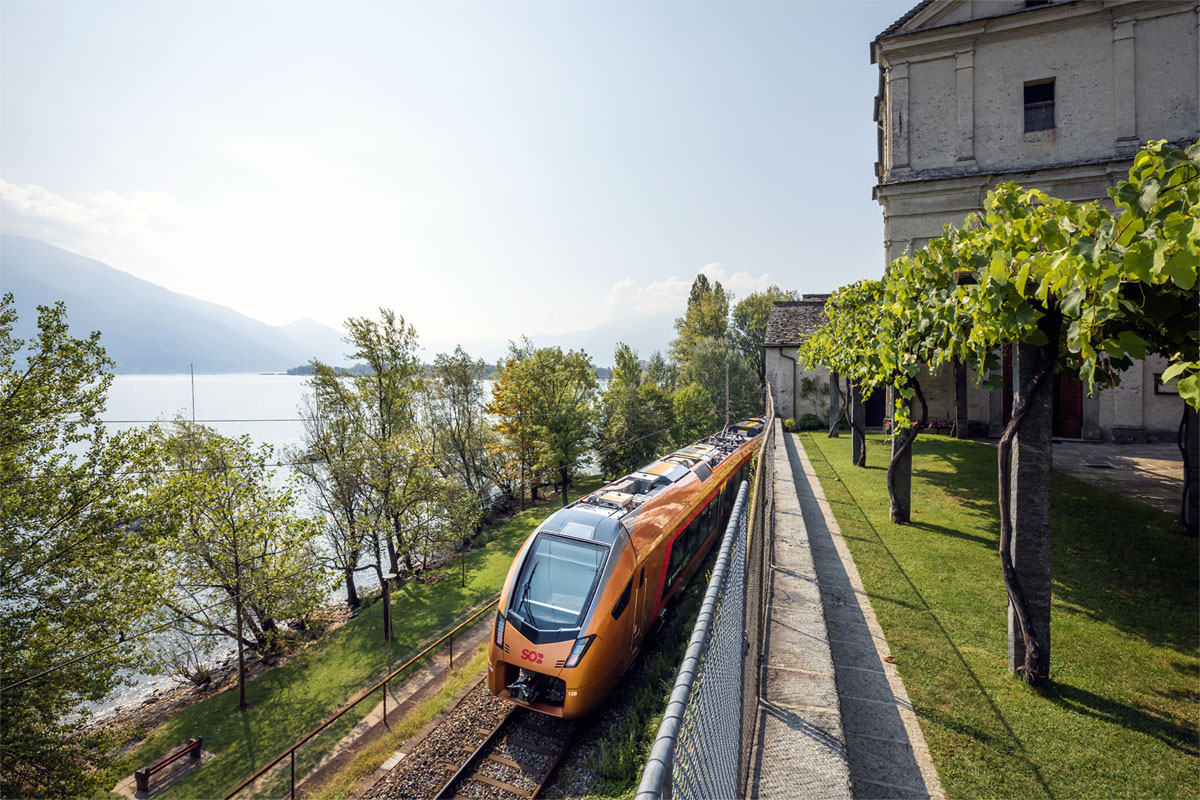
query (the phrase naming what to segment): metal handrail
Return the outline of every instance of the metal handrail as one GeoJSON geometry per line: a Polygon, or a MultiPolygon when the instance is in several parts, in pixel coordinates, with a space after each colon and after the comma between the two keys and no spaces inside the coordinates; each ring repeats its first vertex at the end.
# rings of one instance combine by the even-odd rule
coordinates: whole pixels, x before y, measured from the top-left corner
{"type": "Polygon", "coordinates": [[[492,598],[468,616],[464,621],[370,687],[364,690],[347,705],[336,712],[305,735],[289,748],[245,780],[225,796],[223,800],[230,800],[271,770],[287,758],[291,760],[290,798],[295,798],[295,754],[297,750],[376,692],[384,689],[384,720],[386,724],[386,688],[391,681],[414,664],[428,655],[448,640],[453,644],[453,636],[464,628],[474,624],[485,613],[498,603],[500,595],[498,591],[492,598]]]}
{"type": "Polygon", "coordinates": [[[708,584],[689,644],[638,788],[636,800],[653,800],[670,797],[671,778],[675,747],[693,685],[699,673],[701,662],[737,535],[741,518],[747,511],[749,484],[744,480],[740,485],[733,512],[730,517],[712,575],[708,584]]]}

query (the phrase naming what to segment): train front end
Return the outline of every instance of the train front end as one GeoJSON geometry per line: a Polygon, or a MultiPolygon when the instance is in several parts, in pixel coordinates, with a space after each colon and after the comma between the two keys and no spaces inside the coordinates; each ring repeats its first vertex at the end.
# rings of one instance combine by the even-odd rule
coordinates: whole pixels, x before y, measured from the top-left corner
{"type": "Polygon", "coordinates": [[[602,608],[611,608],[633,569],[632,547],[627,533],[618,521],[577,508],[564,508],[549,518],[530,536],[510,569],[494,621],[489,654],[488,681],[492,694],[551,716],[574,718],[588,713],[602,703],[628,662],[627,643],[602,608]]]}

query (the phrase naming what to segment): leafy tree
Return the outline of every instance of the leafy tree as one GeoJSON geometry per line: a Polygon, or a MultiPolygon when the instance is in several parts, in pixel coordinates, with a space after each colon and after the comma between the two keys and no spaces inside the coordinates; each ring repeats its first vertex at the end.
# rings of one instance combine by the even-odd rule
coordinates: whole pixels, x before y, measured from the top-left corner
{"type": "MultiPolygon", "coordinates": [[[[531,341],[524,339],[519,343],[510,343],[509,353],[494,376],[492,399],[485,411],[497,418],[496,430],[501,434],[501,442],[492,444],[493,459],[508,476],[507,480],[515,483],[521,507],[524,508],[524,494],[527,487],[536,503],[538,482],[535,476],[538,462],[538,431],[534,408],[538,401],[538,387],[527,377],[528,363],[535,351],[531,341]]],[[[497,474],[499,480],[506,479],[497,474]]]]}
{"type": "Polygon", "coordinates": [[[567,492],[577,465],[588,449],[593,413],[591,405],[597,388],[595,372],[586,353],[582,351],[563,352],[558,346],[538,349],[524,365],[521,374],[531,385],[535,402],[531,412],[537,435],[538,467],[558,475],[563,506],[567,505],[567,492]]]}
{"type": "Polygon", "coordinates": [[[612,379],[599,404],[596,451],[602,472],[605,476],[616,477],[650,461],[670,442],[672,408],[671,397],[666,391],[644,377],[636,352],[623,343],[619,343],[614,354],[615,366],[612,379]]]}
{"type": "Polygon", "coordinates": [[[108,762],[105,733],[85,727],[84,703],[101,699],[119,684],[118,669],[135,666],[141,655],[129,646],[95,651],[99,647],[118,644],[135,631],[158,597],[150,537],[140,522],[146,513],[140,496],[147,480],[140,468],[148,451],[143,437],[133,433],[107,435],[101,422],[113,366],[103,350],[98,332],[80,340],[71,336],[64,304],[38,307],[37,334],[27,342],[12,336],[17,318],[11,293],[0,298],[0,797],[83,796],[98,790],[99,769],[108,762]]]}
{"type": "Polygon", "coordinates": [[[681,372],[680,379],[684,385],[695,383],[703,387],[708,393],[711,406],[723,417],[726,407],[733,421],[762,411],[762,398],[761,389],[751,363],[746,360],[727,339],[704,338],[693,344],[687,364],[681,372]],[[728,406],[726,402],[726,389],[728,385],[728,406]]]}
{"type": "Polygon", "coordinates": [[[235,641],[238,653],[239,707],[246,707],[245,647],[268,651],[278,645],[281,621],[305,617],[323,600],[329,588],[328,576],[315,544],[320,529],[315,520],[301,518],[295,514],[296,494],[292,484],[276,487],[272,470],[273,450],[269,445],[255,449],[247,435],[233,440],[203,426],[177,419],[169,431],[159,430],[158,443],[162,466],[153,498],[164,522],[159,548],[171,586],[160,600],[170,612],[183,618],[185,634],[198,639],[221,637],[235,641]]]}
{"type": "Polygon", "coordinates": [[[641,364],[636,352],[628,345],[619,341],[614,351],[614,366],[610,381],[610,387],[615,386],[638,388],[641,384],[643,379],[643,372],[641,364]]]}
{"type": "Polygon", "coordinates": [[[644,380],[653,384],[664,390],[669,391],[673,388],[676,376],[676,370],[667,361],[660,352],[655,351],[648,360],[643,374],[644,380]]]}
{"type": "Polygon", "coordinates": [[[1168,359],[1167,375],[1180,377],[1180,395],[1191,408],[1200,407],[1200,306],[1196,274],[1200,251],[1200,142],[1181,152],[1159,142],[1148,145],[1136,157],[1128,179],[1110,191],[1116,214],[1098,203],[1075,204],[1006,183],[989,193],[984,210],[959,230],[949,229],[920,252],[895,264],[892,279],[918,288],[898,297],[886,310],[918,330],[932,365],[958,359],[975,367],[977,376],[995,372],[1001,347],[1013,346],[1016,357],[1016,403],[998,449],[1001,532],[1000,553],[1011,617],[1010,666],[1033,685],[1049,679],[1049,554],[1050,376],[1059,371],[1079,376],[1092,389],[1119,383],[1121,371],[1152,352],[1168,359]],[[1024,555],[1014,557],[1015,540],[1024,555]]]}
{"type": "Polygon", "coordinates": [[[390,572],[399,573],[401,558],[407,571],[413,570],[414,532],[406,517],[409,510],[419,502],[433,479],[433,458],[422,445],[417,427],[417,402],[421,387],[420,363],[417,354],[417,335],[414,328],[389,309],[381,309],[379,321],[366,318],[351,318],[346,321],[347,341],[353,349],[348,357],[368,365],[371,372],[351,378],[363,410],[364,432],[360,463],[364,482],[370,494],[371,530],[377,571],[382,582],[380,540],[386,544],[390,572]]]}
{"type": "Polygon", "coordinates": [[[718,426],[718,418],[709,392],[699,383],[689,383],[676,390],[671,397],[674,421],[673,436],[676,445],[686,445],[714,432],[718,426]]]}
{"type": "Polygon", "coordinates": [[[426,419],[436,438],[435,447],[442,469],[457,478],[478,503],[483,501],[491,487],[487,475],[486,430],[488,426],[484,411],[486,395],[483,380],[488,368],[482,360],[474,360],[459,346],[452,355],[438,354],[426,382],[426,419]]]}
{"type": "Polygon", "coordinates": [[[675,324],[677,335],[671,346],[672,361],[681,368],[688,362],[693,347],[702,339],[725,339],[728,330],[729,298],[720,282],[710,283],[707,277],[701,273],[695,278],[690,291],[687,307],[684,316],[676,319],[675,324]]]}
{"type": "Polygon", "coordinates": [[[732,338],[738,350],[746,360],[753,364],[757,373],[760,386],[765,386],[765,361],[764,346],[767,323],[772,305],[777,302],[799,300],[801,295],[794,291],[785,291],[773,285],[764,291],[752,293],[737,303],[733,310],[732,319],[732,338]]]}
{"type": "MultiPolygon", "coordinates": [[[[864,280],[840,288],[831,295],[825,306],[826,323],[804,340],[798,349],[798,357],[807,363],[823,365],[847,380],[853,393],[869,396],[883,370],[876,340],[882,309],[883,285],[881,281],[864,280]]],[[[850,413],[856,466],[865,467],[865,428],[850,413]]]]}
{"type": "Polygon", "coordinates": [[[325,539],[328,545],[328,563],[342,574],[347,594],[347,604],[353,609],[360,605],[354,576],[359,570],[370,569],[370,565],[361,565],[362,557],[371,540],[371,530],[368,487],[364,481],[361,461],[365,430],[363,408],[351,384],[326,364],[312,362],[313,372],[301,412],[305,433],[303,447],[287,454],[305,483],[310,501],[322,516],[325,539]]]}

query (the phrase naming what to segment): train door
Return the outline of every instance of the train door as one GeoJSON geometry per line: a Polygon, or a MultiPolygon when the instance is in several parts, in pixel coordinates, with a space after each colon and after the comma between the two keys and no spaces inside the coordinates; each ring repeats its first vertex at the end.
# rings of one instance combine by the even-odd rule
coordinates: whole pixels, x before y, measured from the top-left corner
{"type": "Polygon", "coordinates": [[[637,569],[638,574],[633,583],[632,620],[630,646],[630,652],[636,652],[639,648],[644,637],[645,625],[644,602],[645,590],[645,567],[641,566],[637,569]]]}

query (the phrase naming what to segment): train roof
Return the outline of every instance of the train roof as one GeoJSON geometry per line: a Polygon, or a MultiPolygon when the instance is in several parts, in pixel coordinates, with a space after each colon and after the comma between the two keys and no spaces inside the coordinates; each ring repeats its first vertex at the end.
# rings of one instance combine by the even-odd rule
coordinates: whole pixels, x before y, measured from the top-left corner
{"type": "Polygon", "coordinates": [[[600,515],[577,505],[573,505],[556,512],[546,519],[539,528],[539,532],[557,533],[610,545],[614,543],[620,532],[620,521],[614,517],[600,515]]]}
{"type": "MultiPolygon", "coordinates": [[[[635,513],[651,498],[689,474],[695,474],[699,480],[706,481],[711,477],[713,468],[741,446],[761,433],[766,422],[760,418],[746,420],[671,453],[623,477],[609,483],[553,515],[545,524],[544,530],[553,530],[552,524],[565,526],[568,521],[576,522],[583,526],[596,524],[594,520],[611,520],[615,525],[616,521],[635,513]]],[[[581,536],[611,543],[615,538],[601,539],[595,536],[581,536]]],[[[610,536],[616,537],[616,527],[610,536]]]]}

